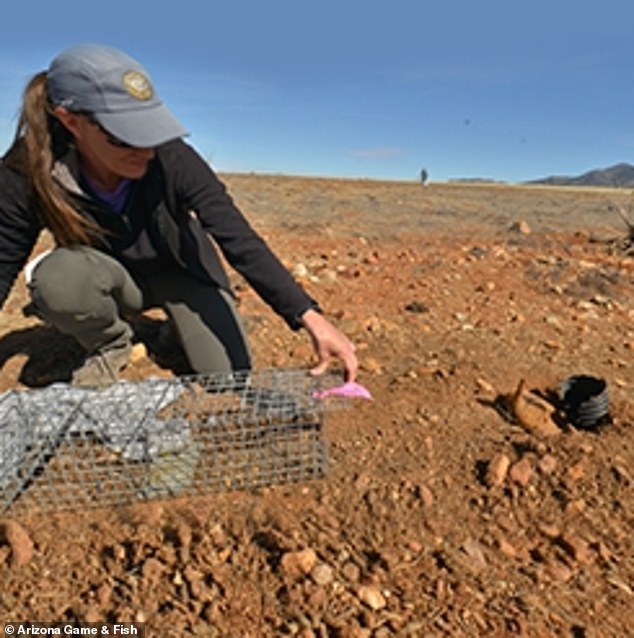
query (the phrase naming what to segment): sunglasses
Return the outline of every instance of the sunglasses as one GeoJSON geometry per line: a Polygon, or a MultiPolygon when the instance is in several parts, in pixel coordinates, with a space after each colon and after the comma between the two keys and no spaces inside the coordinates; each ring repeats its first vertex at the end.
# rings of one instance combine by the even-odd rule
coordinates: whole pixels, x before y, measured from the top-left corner
{"type": "Polygon", "coordinates": [[[88,114],[86,117],[90,123],[99,129],[104,135],[106,139],[107,143],[115,147],[123,149],[131,149],[135,147],[121,140],[107,131],[99,122],[95,120],[93,116],[88,114]]]}

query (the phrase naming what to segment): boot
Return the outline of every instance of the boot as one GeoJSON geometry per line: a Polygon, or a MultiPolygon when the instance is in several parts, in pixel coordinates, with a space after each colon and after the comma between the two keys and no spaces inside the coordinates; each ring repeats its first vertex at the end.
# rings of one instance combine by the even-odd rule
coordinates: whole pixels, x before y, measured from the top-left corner
{"type": "Polygon", "coordinates": [[[72,376],[71,384],[75,386],[95,388],[103,388],[117,382],[119,372],[123,370],[129,362],[132,351],[132,344],[128,339],[115,345],[107,345],[88,355],[80,367],[75,370],[72,376]]]}

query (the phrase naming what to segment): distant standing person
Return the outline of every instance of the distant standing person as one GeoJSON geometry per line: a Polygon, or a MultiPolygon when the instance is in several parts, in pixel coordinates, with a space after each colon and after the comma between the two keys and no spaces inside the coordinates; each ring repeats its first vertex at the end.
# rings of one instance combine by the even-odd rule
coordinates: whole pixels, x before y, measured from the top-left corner
{"type": "Polygon", "coordinates": [[[194,372],[202,373],[250,370],[252,362],[243,324],[237,312],[229,281],[215,246],[219,247],[226,259],[292,329],[307,329],[319,360],[313,372],[322,373],[334,357],[343,363],[347,380],[354,380],[358,366],[352,342],[323,316],[318,304],[294,279],[246,220],[211,167],[182,138],[187,132],[160,101],[145,69],[127,54],[106,46],[84,45],[63,50],[46,70],[35,75],[26,86],[14,141],[0,163],[0,309],[44,226],[50,230],[56,246],[34,266],[29,284],[35,311],[62,333],[74,336],[87,353],[84,362],[73,374],[73,384],[98,387],[112,383],[130,360],[132,329],[126,318],[152,306],[165,308],[194,372]]]}

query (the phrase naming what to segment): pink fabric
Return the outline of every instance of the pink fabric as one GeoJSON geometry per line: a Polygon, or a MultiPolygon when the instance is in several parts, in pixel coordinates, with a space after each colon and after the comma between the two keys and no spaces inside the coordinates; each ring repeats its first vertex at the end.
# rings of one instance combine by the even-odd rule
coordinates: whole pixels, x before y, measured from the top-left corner
{"type": "Polygon", "coordinates": [[[347,382],[342,385],[333,387],[323,390],[318,390],[313,392],[313,398],[318,399],[324,399],[330,397],[359,398],[370,400],[372,399],[370,392],[363,386],[355,382],[347,382]]]}

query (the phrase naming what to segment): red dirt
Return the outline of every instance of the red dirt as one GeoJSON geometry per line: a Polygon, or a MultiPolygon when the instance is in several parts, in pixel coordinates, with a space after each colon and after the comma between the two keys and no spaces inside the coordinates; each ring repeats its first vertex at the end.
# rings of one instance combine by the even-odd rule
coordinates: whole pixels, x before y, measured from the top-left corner
{"type": "MultiPolygon", "coordinates": [[[[626,245],[603,240],[626,235],[622,222],[608,205],[627,201],[625,191],[480,185],[399,183],[230,175],[225,179],[243,211],[339,326],[356,342],[361,365],[359,378],[375,399],[327,416],[326,433],[330,448],[330,472],[325,479],[303,484],[134,505],[130,507],[12,519],[10,509],[0,527],[0,617],[16,621],[145,621],[148,636],[269,637],[509,636],[634,637],[634,260],[626,245]],[[513,391],[521,379],[545,396],[569,375],[584,373],[606,378],[611,402],[611,422],[593,433],[565,426],[560,436],[542,439],[506,419],[493,405],[498,395],[513,391]]],[[[20,313],[27,295],[21,278],[0,317],[0,390],[41,386],[65,375],[81,354],[73,343],[20,313]]],[[[292,332],[234,275],[257,366],[309,367],[313,358],[306,334],[292,332]]],[[[147,358],[125,371],[131,379],[173,372],[147,358]]],[[[138,329],[151,335],[159,320],[149,317],[138,329]]]]}

